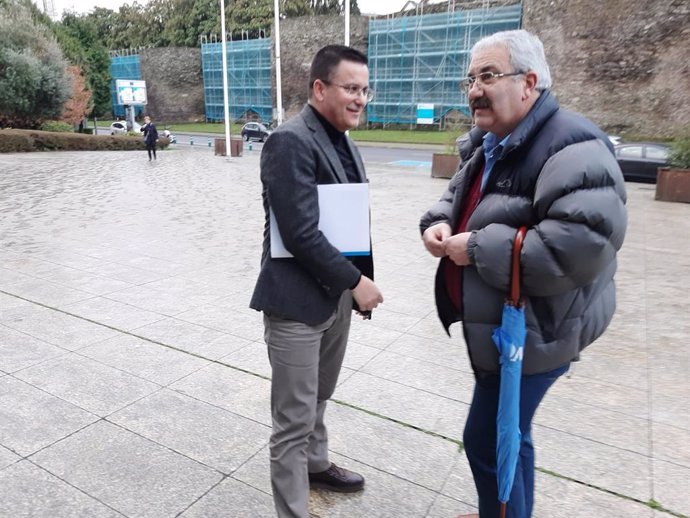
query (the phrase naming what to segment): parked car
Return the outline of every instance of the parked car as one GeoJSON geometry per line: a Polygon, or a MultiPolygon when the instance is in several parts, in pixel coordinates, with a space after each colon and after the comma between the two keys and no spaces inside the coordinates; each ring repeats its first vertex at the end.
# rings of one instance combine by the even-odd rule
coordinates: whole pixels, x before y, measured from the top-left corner
{"type": "Polygon", "coordinates": [[[615,146],[615,152],[616,158],[626,180],[650,183],[656,183],[657,173],[657,168],[666,166],[667,162],[669,149],[666,145],[655,143],[636,142],[621,144],[615,146]]]}
{"type": "Polygon", "coordinates": [[[264,142],[273,131],[264,125],[260,123],[254,122],[249,122],[242,127],[241,131],[241,135],[244,140],[248,141],[251,139],[258,140],[264,142]]]}
{"type": "MultiPolygon", "coordinates": [[[[128,133],[126,125],[126,121],[115,121],[110,125],[110,129],[111,135],[115,135],[122,134],[126,135],[128,133]]],[[[132,131],[138,134],[141,130],[141,127],[138,123],[134,122],[132,131]]]]}

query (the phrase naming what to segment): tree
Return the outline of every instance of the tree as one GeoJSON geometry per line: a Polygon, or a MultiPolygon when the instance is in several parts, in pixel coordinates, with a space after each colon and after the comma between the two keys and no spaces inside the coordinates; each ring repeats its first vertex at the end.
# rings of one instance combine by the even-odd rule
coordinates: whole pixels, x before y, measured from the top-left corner
{"type": "Polygon", "coordinates": [[[67,12],[63,17],[60,23],[56,25],[54,30],[67,57],[71,63],[80,67],[83,71],[87,88],[93,93],[93,102],[91,112],[87,115],[100,117],[111,112],[111,94],[110,57],[103,43],[94,19],[67,12]]]}
{"type": "Polygon", "coordinates": [[[22,127],[37,127],[43,120],[58,118],[62,112],[63,105],[70,95],[70,80],[66,70],[67,64],[54,36],[47,27],[35,22],[26,3],[19,0],[3,0],[3,8],[0,12],[0,126],[11,125],[22,127]]]}
{"type": "MultiPolygon", "coordinates": [[[[344,14],[345,8],[344,0],[310,0],[310,4],[312,13],[317,15],[330,14],[344,14]]],[[[361,14],[356,0],[351,0],[350,11],[351,15],[357,15],[361,14]]]]}
{"type": "Polygon", "coordinates": [[[200,35],[220,32],[219,5],[218,0],[159,0],[163,2],[167,1],[174,5],[171,15],[168,19],[163,33],[164,39],[168,45],[175,46],[194,47],[198,45],[200,35]]]}
{"type": "Polygon", "coordinates": [[[91,109],[91,104],[92,94],[86,87],[86,82],[81,70],[78,66],[73,65],[66,68],[72,79],[72,92],[70,97],[65,104],[63,108],[63,112],[60,118],[63,121],[73,125],[79,124],[88,114],[91,109]]]}

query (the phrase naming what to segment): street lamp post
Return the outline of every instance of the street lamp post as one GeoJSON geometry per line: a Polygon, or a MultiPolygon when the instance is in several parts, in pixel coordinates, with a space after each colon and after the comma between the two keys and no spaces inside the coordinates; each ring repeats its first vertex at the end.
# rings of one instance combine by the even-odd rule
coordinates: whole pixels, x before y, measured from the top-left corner
{"type": "Polygon", "coordinates": [[[344,13],[345,19],[345,46],[350,46],[350,0],[345,0],[345,15],[344,13]]]}
{"type": "Polygon", "coordinates": [[[221,48],[222,60],[223,95],[224,107],[225,135],[225,141],[226,157],[231,157],[230,126],[229,110],[228,87],[228,78],[226,38],[225,9],[225,0],[220,0],[221,14],[222,50],[221,48]]]}
{"type": "Polygon", "coordinates": [[[274,14],[275,32],[274,36],[275,44],[276,66],[276,78],[277,110],[276,122],[279,127],[282,123],[282,96],[281,73],[280,35],[279,26],[280,11],[279,0],[274,0],[274,14]]]}

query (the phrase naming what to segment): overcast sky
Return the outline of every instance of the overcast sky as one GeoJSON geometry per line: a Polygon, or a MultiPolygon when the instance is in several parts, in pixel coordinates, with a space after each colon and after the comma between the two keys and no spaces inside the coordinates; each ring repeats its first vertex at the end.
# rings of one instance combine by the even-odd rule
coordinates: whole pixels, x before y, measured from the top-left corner
{"type": "MultiPolygon", "coordinates": [[[[104,7],[115,10],[125,3],[134,3],[130,0],[52,0],[56,13],[59,18],[63,10],[69,10],[84,13],[88,12],[97,6],[104,7]]],[[[358,4],[361,12],[367,14],[386,14],[399,11],[405,4],[407,0],[358,0],[358,4]]],[[[38,5],[43,8],[43,0],[33,0],[38,5]]],[[[139,3],[145,4],[147,0],[139,0],[139,3]]],[[[233,0],[225,0],[230,3],[233,0]]]]}

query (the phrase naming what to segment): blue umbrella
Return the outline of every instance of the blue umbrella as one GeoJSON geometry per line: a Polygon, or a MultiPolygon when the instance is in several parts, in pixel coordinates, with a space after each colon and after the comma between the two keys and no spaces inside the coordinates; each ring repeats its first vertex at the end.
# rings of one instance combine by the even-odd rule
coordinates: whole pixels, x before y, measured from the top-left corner
{"type": "Polygon", "coordinates": [[[499,352],[499,360],[501,367],[498,411],[497,416],[497,473],[498,493],[500,504],[500,518],[506,518],[506,506],[512,489],[521,442],[521,434],[519,426],[520,406],[520,392],[523,356],[526,332],[524,305],[520,298],[520,268],[519,257],[527,227],[520,227],[516,235],[513,248],[511,274],[511,293],[503,308],[501,327],[495,329],[492,337],[499,352]]]}

